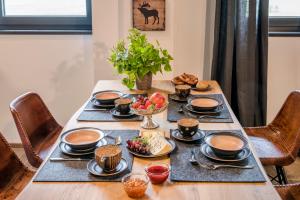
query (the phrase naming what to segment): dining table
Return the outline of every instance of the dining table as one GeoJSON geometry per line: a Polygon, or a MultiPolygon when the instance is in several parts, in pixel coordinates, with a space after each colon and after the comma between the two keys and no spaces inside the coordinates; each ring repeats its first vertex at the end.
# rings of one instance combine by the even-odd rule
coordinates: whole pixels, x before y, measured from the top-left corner
{"type": "MultiPolygon", "coordinates": [[[[220,87],[216,81],[210,80],[206,82],[211,86],[211,90],[202,92],[193,90],[192,94],[222,94],[233,120],[233,123],[200,123],[199,128],[203,130],[236,130],[240,129],[249,142],[249,147],[253,153],[254,157],[267,182],[258,183],[204,182],[178,182],[167,180],[163,185],[153,185],[149,183],[146,194],[142,199],[179,200],[193,200],[265,200],[276,200],[280,198],[269,179],[255,152],[255,150],[229,105],[220,87]]],[[[99,200],[130,199],[124,190],[121,182],[35,182],[32,180],[19,195],[16,199],[33,200],[40,200],[79,199],[99,200]]],[[[101,129],[109,130],[113,129],[118,130],[130,129],[135,130],[145,130],[140,127],[141,121],[100,122],[78,121],[77,118],[83,110],[88,102],[88,99],[70,119],[64,127],[63,132],[74,128],[85,127],[95,127],[101,129]]],[[[99,80],[96,84],[91,94],[99,91],[108,90],[118,90],[124,93],[129,93],[133,94],[144,93],[145,91],[134,90],[129,90],[118,80],[99,80]]],[[[148,96],[155,92],[159,92],[166,96],[174,92],[174,86],[170,80],[153,80],[151,89],[147,90],[148,96]]],[[[171,122],[167,121],[167,110],[153,116],[153,120],[159,123],[159,127],[155,130],[163,131],[166,137],[169,137],[170,129],[175,129],[177,126],[176,122],[171,122]]],[[[134,157],[132,173],[145,173],[144,168],[153,161],[145,158],[134,157]]],[[[167,156],[155,159],[154,160],[169,163],[171,159],[167,156]]],[[[37,172],[41,169],[50,155],[45,160],[37,172]]],[[[59,138],[53,148],[59,144],[59,138]]]]}

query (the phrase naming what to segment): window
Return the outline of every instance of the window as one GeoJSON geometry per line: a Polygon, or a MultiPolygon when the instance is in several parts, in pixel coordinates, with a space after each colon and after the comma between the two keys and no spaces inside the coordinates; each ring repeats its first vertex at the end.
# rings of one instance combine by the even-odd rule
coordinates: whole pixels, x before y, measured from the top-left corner
{"type": "Polygon", "coordinates": [[[269,29],[270,35],[288,35],[286,36],[300,35],[300,0],[270,0],[269,3],[269,22],[270,26],[269,29]]]}
{"type": "Polygon", "coordinates": [[[0,0],[0,33],[91,33],[92,28],[91,21],[91,0],[0,0]]]}

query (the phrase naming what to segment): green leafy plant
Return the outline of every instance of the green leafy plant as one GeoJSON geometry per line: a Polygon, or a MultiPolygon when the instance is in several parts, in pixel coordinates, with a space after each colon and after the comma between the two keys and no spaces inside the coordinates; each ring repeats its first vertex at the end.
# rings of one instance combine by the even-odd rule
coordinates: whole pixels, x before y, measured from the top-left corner
{"type": "Polygon", "coordinates": [[[129,29],[129,35],[127,38],[129,42],[127,46],[124,40],[119,41],[115,47],[112,50],[109,60],[113,65],[119,74],[125,74],[126,76],[121,82],[130,89],[134,87],[136,79],[140,79],[144,77],[148,73],[156,74],[158,72],[167,71],[171,71],[171,67],[170,62],[173,59],[166,49],[162,49],[158,41],[156,41],[157,45],[156,47],[152,44],[148,42],[146,35],[142,33],[136,29],[129,29]]]}

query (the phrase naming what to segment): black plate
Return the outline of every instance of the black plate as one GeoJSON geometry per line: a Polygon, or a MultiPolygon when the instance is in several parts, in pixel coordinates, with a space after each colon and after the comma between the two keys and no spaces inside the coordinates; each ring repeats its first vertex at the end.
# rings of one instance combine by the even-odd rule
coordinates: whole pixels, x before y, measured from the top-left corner
{"type": "Polygon", "coordinates": [[[102,104],[95,99],[93,98],[92,97],[91,101],[93,105],[94,106],[100,108],[105,108],[108,109],[113,108],[116,106],[113,104],[102,104]]]}
{"type": "Polygon", "coordinates": [[[191,137],[183,137],[181,133],[180,134],[180,130],[176,129],[172,131],[171,134],[175,139],[186,142],[191,142],[200,140],[204,138],[205,136],[205,132],[201,131],[203,130],[198,130],[196,134],[191,137]]]}
{"type": "Polygon", "coordinates": [[[178,102],[187,102],[188,98],[189,97],[183,98],[185,97],[179,97],[178,95],[174,94],[170,94],[169,97],[170,99],[178,102]]]}
{"type": "Polygon", "coordinates": [[[201,153],[208,158],[216,161],[227,162],[239,162],[244,160],[250,156],[251,152],[252,151],[248,148],[244,148],[236,157],[221,157],[217,156],[209,146],[205,143],[203,143],[200,148],[201,153]]]}
{"type": "Polygon", "coordinates": [[[112,115],[117,118],[130,118],[137,115],[135,115],[135,114],[131,109],[130,112],[127,114],[122,114],[115,109],[112,109],[111,112],[112,115]]]}
{"type": "Polygon", "coordinates": [[[104,139],[101,139],[98,143],[95,148],[92,148],[84,150],[80,150],[80,151],[72,149],[70,146],[63,142],[60,142],[59,146],[62,152],[65,154],[73,156],[82,156],[87,155],[94,154],[95,149],[98,147],[108,144],[107,140],[103,138],[104,139]]]}
{"type": "Polygon", "coordinates": [[[208,111],[198,111],[194,110],[190,104],[188,104],[183,107],[183,108],[192,113],[206,115],[210,115],[208,114],[214,115],[219,114],[224,108],[224,106],[222,105],[217,107],[216,109],[208,111]]]}
{"type": "Polygon", "coordinates": [[[204,89],[200,89],[195,86],[190,89],[197,91],[204,92],[211,90],[212,88],[210,84],[208,84],[208,87],[204,89]]]}
{"type": "Polygon", "coordinates": [[[165,139],[170,143],[172,147],[170,151],[163,154],[156,155],[150,154],[141,154],[137,152],[135,152],[131,150],[127,147],[128,151],[132,154],[138,157],[147,158],[155,158],[164,156],[170,154],[176,147],[176,145],[174,141],[168,138],[165,139]]]}
{"type": "Polygon", "coordinates": [[[204,139],[205,143],[210,146],[210,147],[214,152],[215,154],[223,157],[227,156],[234,156],[242,151],[242,149],[247,148],[245,147],[249,144],[248,143],[247,139],[243,136],[234,132],[226,131],[222,131],[220,132],[213,132],[207,135],[206,136],[204,139]],[[219,135],[227,136],[231,136],[237,138],[243,142],[243,146],[240,149],[236,150],[228,150],[220,149],[216,147],[213,146],[210,142],[211,138],[215,136],[221,136],[219,135]]]}
{"type": "Polygon", "coordinates": [[[118,175],[119,174],[126,170],[128,166],[127,162],[123,157],[120,162],[115,171],[111,172],[107,172],[103,171],[103,170],[97,163],[95,159],[90,160],[87,165],[87,170],[92,174],[96,176],[100,176],[105,177],[118,175]]]}
{"type": "Polygon", "coordinates": [[[214,110],[223,105],[223,101],[217,98],[212,97],[208,97],[204,96],[205,97],[198,96],[194,96],[189,98],[188,99],[188,103],[193,109],[194,110],[200,112],[206,111],[210,111],[214,110]],[[207,107],[200,107],[191,105],[191,102],[196,99],[210,99],[218,102],[218,105],[217,106],[207,107]]]}
{"type": "Polygon", "coordinates": [[[91,127],[79,127],[81,128],[77,128],[71,129],[62,133],[60,137],[60,140],[65,143],[69,145],[68,146],[74,150],[79,151],[81,150],[86,151],[84,150],[95,148],[95,146],[100,140],[104,138],[105,134],[103,131],[97,128],[91,127]],[[92,142],[84,144],[74,144],[67,142],[65,138],[70,134],[74,132],[75,131],[79,131],[82,130],[91,130],[97,132],[99,135],[100,136],[97,141],[92,142]]]}

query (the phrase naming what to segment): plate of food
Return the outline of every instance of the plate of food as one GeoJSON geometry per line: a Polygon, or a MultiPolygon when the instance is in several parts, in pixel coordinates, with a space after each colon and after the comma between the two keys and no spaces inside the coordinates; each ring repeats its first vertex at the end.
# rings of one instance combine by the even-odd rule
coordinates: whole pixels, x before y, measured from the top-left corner
{"type": "Polygon", "coordinates": [[[140,136],[135,137],[129,140],[127,140],[127,148],[130,153],[138,157],[150,158],[154,158],[164,156],[170,154],[176,147],[176,145],[174,141],[170,139],[163,136],[162,132],[156,131],[143,131],[140,136]]]}
{"type": "Polygon", "coordinates": [[[198,82],[195,87],[192,87],[192,90],[194,90],[203,92],[208,91],[212,89],[212,86],[208,83],[204,81],[198,81],[198,82]]]}
{"type": "Polygon", "coordinates": [[[190,74],[184,73],[180,75],[173,78],[171,81],[174,85],[181,85],[188,84],[192,86],[195,86],[198,82],[198,78],[192,74],[190,74]]]}

